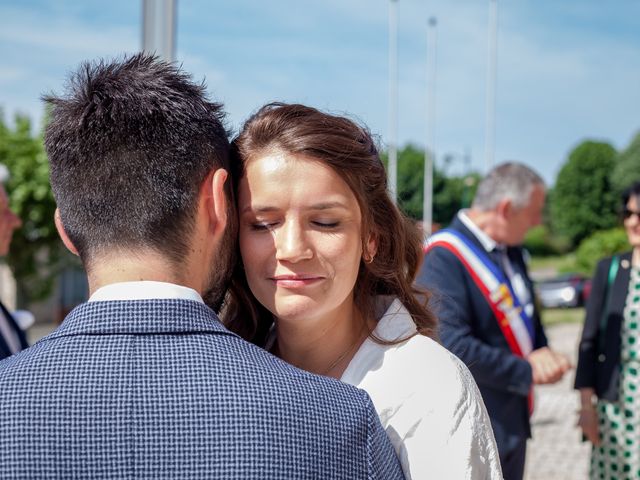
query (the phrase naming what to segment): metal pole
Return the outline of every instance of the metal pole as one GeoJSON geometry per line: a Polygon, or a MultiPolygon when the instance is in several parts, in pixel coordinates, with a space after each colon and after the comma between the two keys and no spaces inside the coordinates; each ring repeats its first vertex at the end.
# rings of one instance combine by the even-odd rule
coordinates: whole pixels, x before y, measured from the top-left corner
{"type": "Polygon", "coordinates": [[[143,25],[142,50],[146,52],[153,53],[166,60],[171,62],[175,60],[175,41],[177,0],[143,0],[143,25]]]}
{"type": "Polygon", "coordinates": [[[397,202],[398,189],[397,182],[397,137],[398,115],[398,86],[397,35],[398,24],[397,17],[397,0],[390,0],[389,7],[389,122],[388,155],[388,174],[390,194],[394,202],[397,202]]]}
{"type": "Polygon", "coordinates": [[[486,111],[485,134],[485,166],[487,172],[493,167],[495,152],[495,125],[496,81],[497,59],[497,32],[498,10],[498,4],[497,0],[489,0],[489,16],[488,39],[488,61],[487,72],[486,95],[486,111]]]}
{"type": "Polygon", "coordinates": [[[435,157],[435,122],[436,100],[436,78],[437,56],[437,18],[431,17],[428,22],[427,35],[427,123],[424,168],[423,207],[423,229],[426,237],[432,233],[433,213],[433,172],[435,157]]]}

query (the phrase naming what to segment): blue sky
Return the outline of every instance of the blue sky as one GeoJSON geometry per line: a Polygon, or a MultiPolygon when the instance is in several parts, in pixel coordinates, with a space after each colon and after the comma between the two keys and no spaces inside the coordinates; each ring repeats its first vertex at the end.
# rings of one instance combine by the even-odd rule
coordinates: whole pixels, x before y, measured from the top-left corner
{"type": "MultiPolygon", "coordinates": [[[[264,103],[275,100],[301,102],[339,113],[345,112],[367,124],[384,142],[387,136],[388,93],[387,52],[388,0],[236,0],[232,1],[178,0],[177,59],[198,79],[205,78],[211,97],[225,103],[230,126],[236,129],[251,112],[264,103]]],[[[496,122],[496,160],[517,159],[533,166],[551,183],[571,148],[586,138],[609,141],[618,149],[624,148],[640,128],[640,2],[633,0],[606,2],[599,0],[499,0],[499,19],[496,122]]],[[[435,147],[439,164],[446,153],[459,157],[468,149],[474,169],[484,169],[485,96],[488,0],[398,0],[399,33],[399,142],[423,145],[426,128],[426,24],[431,15],[438,18],[435,147]]],[[[141,0],[82,1],[60,0],[0,0],[0,105],[9,119],[17,112],[27,113],[39,125],[42,116],[41,93],[62,91],[67,72],[83,60],[138,51],[141,41],[141,0]]],[[[451,174],[462,170],[460,162],[451,165],[451,174]]]]}

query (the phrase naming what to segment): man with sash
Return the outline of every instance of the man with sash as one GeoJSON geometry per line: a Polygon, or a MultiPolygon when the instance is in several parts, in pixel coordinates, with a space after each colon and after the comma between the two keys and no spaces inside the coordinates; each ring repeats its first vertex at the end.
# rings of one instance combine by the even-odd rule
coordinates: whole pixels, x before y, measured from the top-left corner
{"type": "Polygon", "coordinates": [[[570,367],[567,358],[549,349],[535,304],[532,283],[529,277],[521,245],[528,230],[540,223],[545,197],[544,181],[528,167],[517,163],[506,163],[494,168],[481,182],[471,208],[459,212],[448,228],[433,235],[425,242],[425,259],[417,283],[433,292],[440,323],[440,334],[443,344],[465,362],[477,382],[490,415],[506,480],[523,479],[526,442],[531,435],[529,417],[533,407],[532,384],[556,383],[570,367]]]}
{"type": "MultiPolygon", "coordinates": [[[[0,360],[10,356],[20,351],[28,346],[25,334],[21,329],[12,315],[2,302],[0,302],[0,360]]],[[[0,164],[0,257],[4,257],[8,254],[14,230],[20,226],[21,222],[17,215],[10,209],[8,198],[3,184],[9,179],[9,172],[5,165],[0,164]]]]}

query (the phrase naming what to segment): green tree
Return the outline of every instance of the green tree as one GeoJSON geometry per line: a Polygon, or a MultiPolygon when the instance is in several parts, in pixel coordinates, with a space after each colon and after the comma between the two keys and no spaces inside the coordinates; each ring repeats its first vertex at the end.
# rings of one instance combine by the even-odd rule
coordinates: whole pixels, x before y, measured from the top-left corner
{"type": "Polygon", "coordinates": [[[556,233],[568,239],[574,247],[593,232],[614,227],[617,222],[615,210],[617,201],[610,180],[610,174],[614,167],[616,152],[614,148],[606,142],[584,141],[573,150],[558,174],[555,185],[549,199],[552,226],[556,233]]]}
{"type": "MultiPolygon", "coordinates": [[[[424,150],[412,145],[408,145],[398,152],[398,191],[399,205],[407,215],[416,220],[423,220],[423,206],[424,158],[424,150]]],[[[433,222],[438,224],[447,225],[462,206],[467,206],[478,182],[478,175],[474,174],[469,177],[446,177],[440,169],[434,166],[433,179],[433,222]]],[[[383,162],[387,165],[387,152],[382,154],[383,162]]]]}
{"type": "Polygon", "coordinates": [[[421,220],[423,215],[423,206],[424,158],[424,151],[412,145],[408,145],[398,152],[398,193],[399,205],[411,219],[421,220]]]}
{"type": "Polygon", "coordinates": [[[69,261],[69,256],[63,254],[64,250],[58,237],[53,220],[56,205],[50,188],[48,163],[44,148],[41,134],[33,134],[30,120],[25,116],[17,115],[13,126],[8,126],[0,111],[0,163],[4,163],[10,171],[11,177],[6,187],[10,198],[11,207],[22,220],[23,226],[15,232],[7,262],[12,270],[17,281],[19,300],[21,304],[45,298],[51,291],[55,277],[64,263],[69,261]]]}
{"type": "Polygon", "coordinates": [[[623,190],[635,181],[640,181],[640,132],[638,132],[627,148],[618,155],[614,169],[611,178],[616,193],[621,194],[623,190]]]}

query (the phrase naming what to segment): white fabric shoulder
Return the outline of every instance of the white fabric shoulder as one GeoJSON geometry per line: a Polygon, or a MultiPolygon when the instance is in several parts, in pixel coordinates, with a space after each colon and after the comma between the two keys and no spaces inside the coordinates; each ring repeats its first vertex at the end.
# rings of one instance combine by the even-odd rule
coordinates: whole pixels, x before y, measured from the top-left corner
{"type": "Polygon", "coordinates": [[[397,299],[390,299],[374,333],[379,338],[390,341],[407,339],[395,345],[382,345],[370,339],[366,340],[353,358],[343,375],[342,380],[365,390],[370,395],[385,429],[400,459],[406,479],[414,480],[436,478],[497,480],[502,478],[497,449],[487,412],[476,384],[466,366],[456,357],[430,338],[414,334],[416,330],[410,314],[397,299]]]}
{"type": "Polygon", "coordinates": [[[132,281],[128,282],[119,282],[106,285],[96,290],[87,301],[91,302],[100,301],[125,301],[138,300],[161,299],[179,299],[197,301],[195,302],[204,303],[200,295],[194,290],[188,287],[165,282],[151,281],[132,281]]]}

